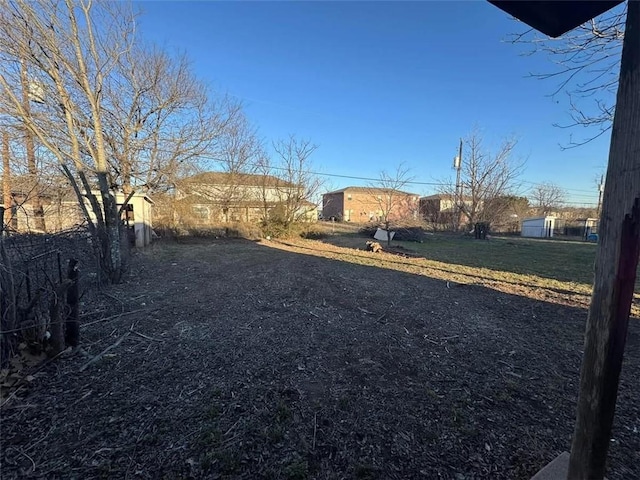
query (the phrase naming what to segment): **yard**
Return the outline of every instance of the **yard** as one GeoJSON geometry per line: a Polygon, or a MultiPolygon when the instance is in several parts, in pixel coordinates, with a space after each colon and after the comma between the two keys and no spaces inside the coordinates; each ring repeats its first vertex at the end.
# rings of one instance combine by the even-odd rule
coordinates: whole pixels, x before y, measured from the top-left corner
{"type": "MultiPolygon", "coordinates": [[[[86,309],[82,333],[87,359],[79,355],[62,358],[40,370],[1,410],[2,478],[75,478],[410,479],[527,479],[557,455],[570,448],[594,246],[508,240],[475,241],[435,238],[397,250],[400,254],[363,252],[364,238],[341,233],[324,241],[250,241],[206,240],[155,245],[134,258],[135,272],[121,285],[107,289],[86,309]],[[113,345],[101,359],[87,366],[88,360],[113,345]]],[[[610,456],[609,480],[640,478],[640,394],[635,390],[640,366],[640,328],[631,322],[610,456]]]]}

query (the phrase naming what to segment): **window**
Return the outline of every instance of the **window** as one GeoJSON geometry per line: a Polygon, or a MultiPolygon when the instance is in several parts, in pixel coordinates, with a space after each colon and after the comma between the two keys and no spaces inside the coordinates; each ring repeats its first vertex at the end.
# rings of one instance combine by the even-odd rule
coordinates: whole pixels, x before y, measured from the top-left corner
{"type": "Polygon", "coordinates": [[[352,195],[350,194],[348,195],[347,196],[347,200],[352,200],[352,195]]]}
{"type": "Polygon", "coordinates": [[[210,212],[208,207],[204,206],[195,206],[193,207],[196,218],[208,220],[210,216],[210,212]]]}

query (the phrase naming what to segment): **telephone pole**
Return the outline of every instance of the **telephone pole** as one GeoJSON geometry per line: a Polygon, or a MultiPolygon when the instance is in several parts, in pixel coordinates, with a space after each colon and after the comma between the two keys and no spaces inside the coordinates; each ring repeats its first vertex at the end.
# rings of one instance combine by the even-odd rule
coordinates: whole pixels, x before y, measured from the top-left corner
{"type": "Polygon", "coordinates": [[[604,177],[602,174],[600,180],[598,187],[598,192],[599,190],[598,197],[598,202],[597,206],[596,217],[598,218],[600,217],[600,213],[602,198],[603,193],[604,189],[604,177]]]}
{"type": "Polygon", "coordinates": [[[454,223],[456,231],[459,230],[460,213],[461,209],[461,203],[463,200],[463,194],[461,182],[461,173],[462,157],[463,141],[464,140],[460,139],[458,156],[454,157],[453,167],[456,171],[456,182],[454,198],[454,214],[455,216],[454,223]]]}

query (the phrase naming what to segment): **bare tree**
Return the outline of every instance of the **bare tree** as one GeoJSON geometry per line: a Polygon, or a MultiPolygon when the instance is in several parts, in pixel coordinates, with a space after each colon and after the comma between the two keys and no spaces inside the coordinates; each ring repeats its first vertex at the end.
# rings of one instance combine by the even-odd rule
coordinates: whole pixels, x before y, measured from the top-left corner
{"type": "Polygon", "coordinates": [[[194,75],[185,56],[172,57],[155,47],[145,48],[134,45],[120,56],[110,82],[106,82],[103,105],[105,121],[103,127],[110,156],[110,164],[115,181],[126,194],[136,187],[151,192],[164,191],[173,187],[177,178],[197,170],[196,165],[202,156],[213,156],[216,150],[217,143],[228,123],[233,121],[241,112],[240,105],[225,96],[211,100],[205,87],[194,75]]]}
{"type": "Polygon", "coordinates": [[[617,89],[626,14],[626,1],[623,4],[588,22],[556,39],[548,37],[530,28],[520,33],[511,35],[509,39],[512,43],[527,46],[526,56],[537,54],[547,56],[556,67],[545,73],[533,73],[531,77],[557,82],[551,94],[555,98],[562,94],[568,99],[571,121],[566,124],[555,124],[560,128],[587,127],[590,134],[575,141],[571,136],[567,147],[580,146],[604,134],[611,128],[615,106],[615,94],[617,89]]]}
{"type": "Polygon", "coordinates": [[[369,186],[369,193],[381,212],[380,221],[387,233],[387,245],[391,244],[391,230],[395,221],[406,219],[407,216],[412,217],[417,214],[418,204],[418,200],[416,196],[403,191],[407,185],[414,179],[410,174],[410,170],[402,163],[396,167],[395,171],[390,172],[384,171],[380,172],[379,180],[369,186]]]}
{"type": "Polygon", "coordinates": [[[260,141],[257,136],[256,130],[248,121],[244,115],[238,114],[228,122],[218,141],[217,155],[218,161],[227,177],[226,183],[217,194],[225,217],[225,221],[229,222],[229,211],[235,205],[247,204],[257,200],[256,192],[247,187],[248,176],[256,172],[263,159],[263,149],[260,141]]]}
{"type": "MultiPolygon", "coordinates": [[[[30,187],[34,192],[31,199],[35,221],[35,226],[38,231],[45,232],[46,228],[44,210],[40,193],[38,169],[36,161],[35,143],[33,133],[28,129],[24,129],[24,135],[25,149],[30,187]]],[[[24,59],[20,59],[20,87],[22,96],[23,108],[26,115],[31,116],[31,103],[29,82],[26,63],[24,59]]]]}
{"type": "Polygon", "coordinates": [[[120,244],[120,225],[117,205],[112,190],[113,184],[109,169],[107,144],[105,139],[103,101],[107,83],[120,58],[131,47],[135,23],[133,14],[125,4],[113,3],[95,4],[88,0],[66,0],[62,2],[16,0],[3,2],[0,17],[0,52],[5,68],[0,75],[0,83],[6,110],[54,156],[72,185],[88,223],[103,270],[110,282],[119,282],[123,272],[120,244]],[[27,63],[27,72],[34,77],[43,93],[41,99],[43,103],[36,108],[26,109],[22,94],[20,77],[22,59],[27,63]],[[97,183],[100,200],[93,194],[93,187],[97,183]],[[84,198],[90,202],[91,216],[84,198]]]}
{"type": "Polygon", "coordinates": [[[559,186],[550,182],[546,182],[536,185],[532,190],[530,196],[534,206],[538,209],[539,214],[544,215],[548,215],[554,211],[563,207],[565,201],[566,195],[565,191],[559,186]]]}
{"type": "Polygon", "coordinates": [[[318,147],[307,139],[299,139],[294,135],[290,135],[288,139],[273,142],[273,148],[276,154],[276,163],[270,167],[275,173],[276,180],[272,190],[276,200],[277,205],[270,214],[271,219],[281,222],[286,229],[292,224],[306,218],[308,211],[312,208],[310,200],[318,194],[323,184],[322,179],[313,172],[313,167],[311,156],[318,147]]]}
{"type": "Polygon", "coordinates": [[[482,137],[478,131],[474,131],[464,142],[464,147],[461,168],[461,195],[455,195],[455,186],[452,181],[445,183],[451,186],[441,189],[441,193],[448,195],[452,198],[456,198],[458,211],[466,217],[469,224],[474,226],[476,222],[491,223],[504,213],[493,206],[497,205],[496,199],[510,195],[515,191],[518,179],[522,173],[525,163],[514,158],[514,150],[518,142],[513,139],[504,140],[494,154],[484,147],[482,137]]]}

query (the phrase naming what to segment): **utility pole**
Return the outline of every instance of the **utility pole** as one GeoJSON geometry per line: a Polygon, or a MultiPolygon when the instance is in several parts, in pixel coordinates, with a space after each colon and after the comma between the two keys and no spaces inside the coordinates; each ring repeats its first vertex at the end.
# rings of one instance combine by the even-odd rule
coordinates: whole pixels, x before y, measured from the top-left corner
{"type": "Polygon", "coordinates": [[[602,198],[603,193],[604,189],[604,177],[602,174],[600,180],[598,187],[599,192],[598,193],[598,201],[596,215],[598,219],[600,217],[600,213],[602,198]]]}
{"type": "Polygon", "coordinates": [[[463,145],[463,141],[464,140],[460,139],[458,156],[454,157],[453,167],[456,171],[456,182],[454,198],[454,214],[455,216],[454,223],[456,230],[459,230],[460,213],[461,209],[461,203],[463,199],[462,185],[460,180],[461,176],[462,154],[463,145]]]}

